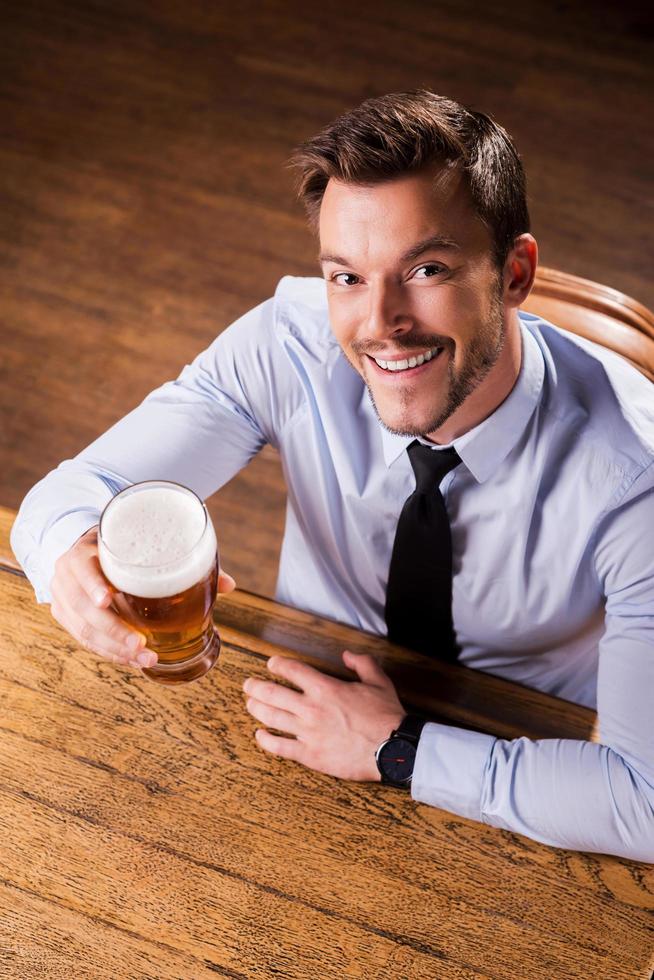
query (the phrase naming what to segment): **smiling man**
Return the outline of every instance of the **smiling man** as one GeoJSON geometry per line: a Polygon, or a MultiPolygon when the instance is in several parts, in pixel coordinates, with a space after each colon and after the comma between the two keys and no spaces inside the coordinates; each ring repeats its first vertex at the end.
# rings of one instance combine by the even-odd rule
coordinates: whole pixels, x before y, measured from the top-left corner
{"type": "Polygon", "coordinates": [[[277,590],[279,600],[396,640],[424,654],[462,663],[598,709],[601,741],[500,739],[407,715],[390,681],[373,658],[344,651],[343,660],[358,679],[341,682],[293,660],[270,658],[271,680],[249,678],[244,685],[248,710],[261,725],[255,735],[262,749],[339,778],[387,782],[411,792],[417,800],[552,844],[654,861],[654,566],[645,529],[654,526],[654,419],[651,384],[617,355],[519,310],[533,283],[538,251],[529,229],[522,165],[507,133],[491,119],[429,92],[417,91],[369,100],[338,119],[296,152],[301,196],[318,236],[322,278],[284,277],[273,297],[225,330],[207,350],[73,460],[66,460],[27,494],[12,532],[12,545],[41,602],[52,602],[52,613],[71,634],[100,656],[137,666],[155,655],[127,648],[125,627],[95,590],[105,586],[97,559],[96,520],[107,501],[124,486],[154,477],[186,484],[204,499],[229,480],[267,442],[280,449],[288,490],[287,518],[277,590]]]}
{"type": "MultiPolygon", "coordinates": [[[[459,168],[444,172],[439,163],[376,185],[359,186],[330,178],[320,208],[321,263],[327,284],[327,297],[332,329],[346,357],[363,378],[379,421],[389,430],[406,436],[425,436],[437,443],[448,442],[484,419],[512,391],[520,366],[520,334],[516,313],[504,320],[504,277],[493,256],[491,234],[474,211],[466,181],[459,168]]],[[[525,233],[514,240],[510,265],[513,307],[527,295],[536,265],[536,242],[525,233]]]]}

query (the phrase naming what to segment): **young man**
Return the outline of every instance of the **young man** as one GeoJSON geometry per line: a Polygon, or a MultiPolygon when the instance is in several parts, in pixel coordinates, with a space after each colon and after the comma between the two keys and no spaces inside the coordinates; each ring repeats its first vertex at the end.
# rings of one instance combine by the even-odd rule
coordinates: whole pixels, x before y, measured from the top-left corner
{"type": "Polygon", "coordinates": [[[261,748],[340,778],[402,782],[418,800],[556,845],[654,860],[654,566],[645,530],[654,526],[654,419],[651,384],[620,357],[518,310],[533,285],[538,250],[529,229],[522,166],[508,135],[489,118],[426,91],[369,99],[297,151],[301,195],[319,234],[323,279],[283,278],[274,297],[225,330],[196,360],[73,460],[65,461],[28,493],[12,532],[12,545],[41,602],[51,602],[52,615],[91,651],[121,662],[148,664],[154,654],[127,648],[128,631],[111,609],[98,563],[95,524],[110,496],[132,482],[154,478],[186,483],[204,499],[225,483],[268,441],[280,450],[290,496],[277,591],[278,599],[392,638],[430,655],[443,656],[599,709],[601,741],[501,739],[408,718],[390,681],[371,657],[342,654],[358,683],[339,682],[295,661],[272,657],[270,682],[250,678],[245,685],[248,711],[265,726],[255,733],[261,748]],[[393,775],[384,743],[399,730],[412,770],[393,775]]]}

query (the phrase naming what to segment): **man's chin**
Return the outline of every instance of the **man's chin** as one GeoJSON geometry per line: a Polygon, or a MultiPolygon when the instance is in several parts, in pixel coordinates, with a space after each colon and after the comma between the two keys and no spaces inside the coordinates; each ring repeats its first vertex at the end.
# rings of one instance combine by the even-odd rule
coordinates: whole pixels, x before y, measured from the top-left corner
{"type": "Polygon", "coordinates": [[[397,436],[406,437],[424,437],[427,431],[431,431],[430,426],[421,426],[407,422],[394,421],[390,424],[380,417],[379,420],[382,426],[390,433],[397,436]]]}
{"type": "Polygon", "coordinates": [[[432,432],[442,423],[441,419],[432,415],[423,415],[413,412],[395,412],[379,409],[378,405],[373,401],[378,420],[385,429],[392,434],[404,437],[424,437],[428,432],[432,432]]]}
{"type": "Polygon", "coordinates": [[[447,415],[443,418],[443,412],[437,413],[437,407],[432,405],[423,407],[416,405],[416,398],[411,396],[408,392],[403,404],[398,404],[399,399],[395,400],[388,398],[387,392],[383,391],[375,392],[368,379],[364,377],[368,393],[378,420],[383,427],[392,434],[407,437],[423,436],[427,433],[435,431],[446,419],[447,415]]]}

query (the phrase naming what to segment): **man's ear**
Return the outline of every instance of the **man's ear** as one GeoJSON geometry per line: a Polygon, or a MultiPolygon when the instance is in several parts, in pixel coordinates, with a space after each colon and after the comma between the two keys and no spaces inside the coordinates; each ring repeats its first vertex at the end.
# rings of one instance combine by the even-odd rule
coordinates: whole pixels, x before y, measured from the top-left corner
{"type": "Polygon", "coordinates": [[[505,304],[510,307],[519,307],[526,299],[532,288],[538,262],[538,247],[535,239],[530,233],[525,233],[516,238],[506,260],[503,273],[504,299],[505,304]]]}

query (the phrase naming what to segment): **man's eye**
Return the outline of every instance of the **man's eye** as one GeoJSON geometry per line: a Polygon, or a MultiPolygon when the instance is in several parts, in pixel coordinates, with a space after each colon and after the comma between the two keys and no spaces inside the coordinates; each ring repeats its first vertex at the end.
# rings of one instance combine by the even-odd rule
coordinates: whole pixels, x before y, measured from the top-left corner
{"type": "Polygon", "coordinates": [[[414,278],[429,278],[440,275],[446,271],[445,267],[437,263],[429,263],[418,268],[414,274],[414,278]]]}
{"type": "Polygon", "coordinates": [[[350,286],[354,285],[358,282],[358,278],[356,275],[349,273],[338,273],[332,276],[332,281],[337,283],[341,285],[350,286]]]}

